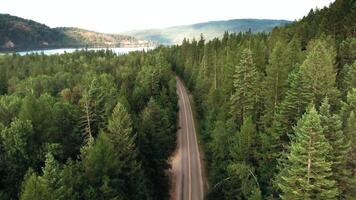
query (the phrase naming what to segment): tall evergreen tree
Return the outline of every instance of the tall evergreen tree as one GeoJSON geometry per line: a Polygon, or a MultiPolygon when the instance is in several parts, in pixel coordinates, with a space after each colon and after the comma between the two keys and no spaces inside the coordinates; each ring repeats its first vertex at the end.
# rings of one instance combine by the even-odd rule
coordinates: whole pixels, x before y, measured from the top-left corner
{"type": "Polygon", "coordinates": [[[94,77],[95,78],[87,78],[90,79],[87,84],[82,93],[82,97],[80,101],[81,106],[82,110],[82,116],[81,123],[83,136],[87,144],[88,143],[92,143],[94,139],[94,137],[98,134],[100,123],[102,123],[103,113],[104,115],[102,108],[101,110],[99,104],[102,104],[104,96],[102,91],[99,86],[98,79],[94,77]]]}
{"type": "Polygon", "coordinates": [[[265,94],[264,95],[265,99],[264,103],[266,108],[264,116],[264,124],[268,126],[273,120],[273,118],[276,114],[277,108],[284,96],[286,90],[288,74],[291,67],[288,62],[287,58],[285,54],[285,45],[281,42],[277,42],[271,54],[269,59],[269,63],[266,69],[266,76],[264,84],[264,90],[265,94]]]}
{"type": "Polygon", "coordinates": [[[292,132],[292,128],[296,123],[297,121],[302,115],[304,113],[307,106],[312,100],[312,94],[310,91],[310,86],[304,79],[301,73],[299,68],[297,66],[290,74],[288,78],[289,85],[289,89],[286,93],[286,96],[282,102],[279,108],[276,118],[275,127],[278,132],[286,139],[286,133],[289,134],[292,132]]]}
{"type": "Polygon", "coordinates": [[[262,200],[262,195],[260,190],[258,181],[253,168],[252,166],[242,162],[238,163],[233,163],[228,166],[227,169],[230,179],[229,183],[232,188],[233,189],[225,191],[225,198],[228,199],[235,199],[258,200],[262,200]]]}
{"type": "Polygon", "coordinates": [[[344,192],[349,184],[350,171],[345,170],[347,155],[350,149],[350,143],[345,136],[342,129],[342,123],[340,118],[338,115],[330,113],[330,106],[327,98],[325,98],[322,103],[320,110],[320,114],[321,124],[323,128],[324,135],[331,146],[333,150],[327,155],[329,161],[332,161],[332,166],[331,166],[333,174],[333,179],[335,180],[338,187],[341,195],[345,193],[344,192]]]}
{"type": "Polygon", "coordinates": [[[258,142],[258,137],[255,124],[253,122],[252,118],[249,116],[244,119],[243,125],[241,126],[241,130],[237,133],[236,142],[236,144],[234,148],[232,148],[231,154],[234,159],[237,160],[252,164],[256,161],[257,148],[258,142]]]}
{"type": "Polygon", "coordinates": [[[356,145],[356,116],[355,111],[351,111],[351,112],[348,119],[347,120],[345,128],[345,132],[347,137],[351,143],[351,147],[348,153],[347,158],[345,171],[349,172],[349,176],[347,177],[343,177],[347,179],[342,186],[344,187],[344,192],[343,197],[344,195],[346,199],[355,199],[356,197],[356,145]]]}
{"type": "Polygon", "coordinates": [[[0,95],[6,94],[7,92],[8,83],[6,82],[8,81],[7,74],[7,69],[4,65],[0,65],[0,95]]]}
{"type": "Polygon", "coordinates": [[[336,199],[339,191],[335,185],[335,181],[331,179],[332,175],[331,167],[333,163],[328,160],[327,156],[330,152],[332,150],[330,145],[324,135],[319,114],[314,107],[310,107],[300,120],[295,128],[295,139],[291,145],[284,168],[281,173],[278,185],[282,192],[280,195],[281,199],[315,199],[317,200],[336,199]]]}
{"type": "Polygon", "coordinates": [[[41,182],[49,193],[49,199],[64,199],[62,198],[61,197],[62,193],[61,188],[62,186],[60,181],[61,177],[61,172],[59,164],[54,158],[52,154],[50,153],[46,154],[45,166],[42,170],[44,174],[40,177],[41,182]]]}
{"type": "Polygon", "coordinates": [[[105,132],[101,132],[98,136],[93,142],[93,143],[87,146],[86,147],[85,151],[82,151],[82,163],[84,172],[84,176],[87,181],[86,187],[83,195],[85,199],[89,199],[91,200],[98,199],[102,200],[107,199],[121,198],[125,199],[125,195],[122,190],[124,189],[122,184],[120,184],[122,180],[121,177],[115,176],[120,168],[120,161],[116,159],[115,151],[113,146],[105,132]]]}
{"type": "Polygon", "coordinates": [[[231,107],[230,113],[231,117],[231,120],[237,124],[237,127],[239,127],[247,116],[254,116],[254,111],[255,105],[257,98],[257,72],[252,56],[252,52],[246,48],[242,53],[241,59],[235,69],[233,86],[234,84],[234,90],[232,94],[230,99],[231,107]]]}
{"type": "Polygon", "coordinates": [[[315,104],[320,105],[324,97],[328,96],[330,100],[333,104],[336,104],[338,95],[338,91],[336,88],[336,73],[334,68],[335,56],[335,52],[333,48],[326,40],[322,39],[318,39],[310,43],[308,49],[308,53],[306,58],[300,68],[303,77],[310,86],[311,91],[310,91],[313,95],[313,100],[315,104]]]}
{"type": "Polygon", "coordinates": [[[355,172],[356,166],[356,112],[356,89],[351,89],[348,93],[346,100],[346,102],[342,102],[341,114],[344,126],[344,132],[347,139],[351,144],[351,148],[349,152],[348,151],[347,159],[346,170],[350,172],[351,174],[349,177],[348,182],[349,180],[348,188],[345,195],[347,197],[350,199],[356,198],[356,170],[355,172]]]}
{"type": "Polygon", "coordinates": [[[356,88],[356,61],[353,62],[353,63],[349,65],[347,64],[344,66],[343,71],[342,73],[344,77],[343,78],[342,90],[343,90],[346,96],[347,92],[348,91],[352,89],[352,88],[356,88]]]}
{"type": "Polygon", "coordinates": [[[143,172],[141,168],[141,164],[137,161],[138,157],[138,153],[135,142],[136,137],[133,132],[132,123],[130,116],[127,112],[125,107],[119,101],[113,111],[110,119],[108,125],[108,137],[111,141],[115,150],[116,160],[120,163],[117,168],[118,176],[122,178],[124,183],[117,185],[118,189],[122,189],[126,194],[130,194],[130,199],[149,199],[149,197],[143,194],[148,194],[147,188],[146,188],[143,176],[143,172]]]}
{"type": "Polygon", "coordinates": [[[23,121],[16,118],[10,125],[10,126],[3,129],[1,133],[2,143],[1,143],[4,155],[1,160],[5,165],[3,169],[5,173],[3,177],[1,177],[2,180],[6,180],[6,185],[2,186],[5,191],[12,197],[16,197],[18,194],[18,190],[23,178],[26,173],[27,169],[31,166],[33,167],[36,156],[33,151],[33,147],[31,144],[31,137],[33,137],[33,131],[31,123],[28,121],[23,121]]]}
{"type": "Polygon", "coordinates": [[[29,171],[25,177],[22,187],[22,190],[20,196],[20,200],[32,200],[36,199],[37,200],[45,200],[52,199],[50,195],[50,193],[47,189],[41,182],[40,177],[36,175],[37,174],[30,170],[29,171]]]}
{"type": "Polygon", "coordinates": [[[347,123],[347,119],[348,119],[351,113],[352,112],[356,112],[356,88],[352,88],[347,94],[346,101],[344,102],[342,102],[342,104],[341,108],[340,113],[344,127],[347,123]]]}
{"type": "Polygon", "coordinates": [[[163,185],[160,183],[165,183],[169,180],[164,171],[168,168],[168,164],[166,160],[170,153],[172,147],[168,145],[172,143],[175,138],[173,134],[170,134],[170,128],[168,122],[168,116],[160,107],[156,100],[152,97],[151,97],[146,107],[142,112],[141,124],[141,128],[139,132],[138,142],[139,146],[139,150],[142,156],[142,162],[145,172],[152,182],[151,188],[154,194],[154,198],[163,199],[168,197],[167,189],[167,185],[163,185]]]}

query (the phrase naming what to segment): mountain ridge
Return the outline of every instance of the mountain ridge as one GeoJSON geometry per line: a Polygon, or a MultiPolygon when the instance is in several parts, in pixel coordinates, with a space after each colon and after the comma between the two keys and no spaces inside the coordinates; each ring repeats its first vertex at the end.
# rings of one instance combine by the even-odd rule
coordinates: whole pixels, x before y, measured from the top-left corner
{"type": "Polygon", "coordinates": [[[202,33],[208,40],[217,37],[221,37],[225,31],[232,32],[244,32],[250,30],[253,32],[267,32],[271,31],[274,27],[292,23],[292,21],[285,20],[281,19],[261,19],[247,18],[245,19],[240,19],[218,20],[196,23],[192,24],[184,25],[173,26],[165,28],[150,29],[138,30],[134,30],[123,32],[121,33],[131,35],[137,38],[151,40],[159,43],[166,44],[179,44],[185,37],[190,39],[199,37],[202,33]]]}
{"type": "Polygon", "coordinates": [[[20,17],[7,14],[0,14],[0,50],[3,51],[22,50],[29,49],[57,48],[80,47],[127,47],[148,46],[153,44],[148,41],[143,40],[139,40],[131,36],[116,34],[107,34],[74,27],[61,27],[51,28],[44,24],[29,19],[25,19],[20,17]]]}

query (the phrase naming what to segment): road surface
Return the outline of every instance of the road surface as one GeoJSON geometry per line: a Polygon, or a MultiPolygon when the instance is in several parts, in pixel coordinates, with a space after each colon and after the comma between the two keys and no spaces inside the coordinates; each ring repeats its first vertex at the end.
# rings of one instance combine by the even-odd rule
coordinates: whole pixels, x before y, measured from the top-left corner
{"type": "Polygon", "coordinates": [[[193,116],[191,106],[189,100],[188,94],[181,80],[177,77],[177,93],[179,97],[179,128],[177,135],[177,149],[174,156],[171,162],[172,166],[172,176],[173,182],[171,192],[172,190],[172,200],[202,200],[204,197],[202,172],[200,159],[200,155],[198,146],[193,116]]]}

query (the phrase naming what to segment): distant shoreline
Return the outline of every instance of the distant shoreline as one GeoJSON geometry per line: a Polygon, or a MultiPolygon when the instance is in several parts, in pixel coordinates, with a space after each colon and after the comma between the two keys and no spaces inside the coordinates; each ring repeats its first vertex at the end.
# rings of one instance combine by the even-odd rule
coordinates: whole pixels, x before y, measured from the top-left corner
{"type": "Polygon", "coordinates": [[[26,48],[14,48],[8,49],[0,48],[0,54],[18,53],[21,52],[40,51],[46,51],[60,49],[79,49],[77,50],[84,49],[105,49],[124,48],[154,48],[158,45],[135,45],[115,46],[81,46],[75,45],[77,46],[61,46],[41,47],[36,47],[30,48],[32,47],[26,48]]]}

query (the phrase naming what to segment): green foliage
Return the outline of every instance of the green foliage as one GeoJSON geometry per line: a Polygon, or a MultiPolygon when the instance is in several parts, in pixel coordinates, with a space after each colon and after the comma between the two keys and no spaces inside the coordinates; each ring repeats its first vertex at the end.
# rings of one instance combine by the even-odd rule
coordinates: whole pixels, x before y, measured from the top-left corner
{"type": "MultiPolygon", "coordinates": [[[[229,175],[240,174],[234,177],[248,176],[247,169],[251,170],[256,177],[262,199],[278,199],[282,191],[276,183],[280,183],[277,177],[285,167],[286,156],[285,151],[289,152],[296,141],[297,135],[293,128],[304,114],[310,103],[319,109],[324,98],[328,97],[329,106],[323,105],[319,125],[324,129],[319,131],[324,137],[325,145],[336,149],[331,151],[327,150],[321,155],[326,163],[325,167],[328,181],[319,184],[334,183],[329,197],[353,199],[354,172],[350,169],[354,168],[353,133],[353,118],[349,116],[355,109],[353,85],[354,79],[355,41],[354,2],[350,0],[337,0],[327,8],[313,10],[304,18],[283,27],[275,27],[270,34],[248,32],[235,34],[225,33],[221,39],[205,40],[200,41],[184,39],[181,46],[167,47],[167,56],[174,69],[186,83],[193,94],[197,109],[201,134],[203,141],[209,182],[211,186],[207,199],[247,199],[248,195],[242,193],[245,184],[251,185],[249,179],[236,178],[236,183],[229,179],[229,175]],[[247,126],[244,122],[247,117],[252,119],[247,126]],[[351,150],[347,150],[349,145],[350,141],[351,150]]],[[[295,186],[301,190],[310,190],[299,186],[295,186]]],[[[250,188],[245,191],[258,191],[250,188]]]]}
{"type": "Polygon", "coordinates": [[[242,53],[240,63],[235,67],[234,82],[234,92],[230,99],[231,105],[231,112],[230,110],[231,119],[238,125],[242,123],[246,117],[250,115],[252,116],[254,115],[254,111],[257,95],[256,86],[257,88],[257,73],[256,68],[253,62],[252,55],[252,51],[245,49],[242,53]]]}
{"type": "MultiPolygon", "coordinates": [[[[184,39],[181,45],[161,47],[149,52],[134,52],[120,57],[109,51],[82,51],[60,55],[4,55],[0,59],[0,199],[114,199],[169,199],[167,171],[170,167],[167,161],[175,146],[177,110],[176,79],[170,67],[184,80],[194,97],[202,142],[204,146],[209,184],[208,199],[322,199],[355,199],[355,157],[356,114],[355,63],[354,2],[350,0],[337,0],[327,8],[312,10],[308,16],[287,26],[274,28],[271,33],[225,33],[221,39],[206,40],[201,36],[200,41],[184,39]],[[24,186],[20,192],[21,180],[24,186]],[[319,114],[314,108],[319,108],[319,114]]],[[[81,30],[71,30],[73,34],[81,34],[81,30]]]]}
{"type": "Polygon", "coordinates": [[[332,149],[328,156],[328,160],[333,162],[331,167],[333,174],[333,180],[335,180],[340,192],[340,196],[343,196],[350,186],[350,180],[352,176],[350,171],[346,170],[346,165],[347,155],[350,150],[350,143],[345,136],[342,129],[342,123],[340,118],[338,115],[330,113],[330,106],[326,97],[321,104],[320,111],[321,124],[323,127],[323,131],[325,136],[327,140],[331,145],[332,149]]]}
{"type": "Polygon", "coordinates": [[[303,63],[300,68],[301,73],[303,77],[310,86],[310,91],[313,95],[313,102],[319,106],[324,96],[328,96],[332,102],[337,102],[338,91],[336,88],[336,73],[333,64],[334,64],[335,52],[333,48],[323,39],[318,39],[320,40],[313,41],[309,44],[307,57],[303,63]]]}
{"type": "Polygon", "coordinates": [[[295,139],[291,145],[284,168],[281,172],[278,185],[281,190],[281,194],[280,195],[281,199],[335,199],[339,193],[334,181],[331,178],[333,174],[331,169],[333,162],[328,160],[327,156],[332,149],[324,135],[319,114],[317,112],[314,107],[310,107],[300,120],[295,128],[295,139]]]}
{"type": "Polygon", "coordinates": [[[1,172],[2,170],[1,185],[2,185],[1,189],[10,196],[17,196],[17,191],[24,176],[27,170],[27,166],[34,162],[34,157],[37,155],[33,155],[32,145],[34,133],[31,123],[28,121],[23,121],[16,118],[10,125],[9,127],[4,128],[1,132],[1,153],[0,158],[2,166],[1,172]],[[6,187],[8,185],[11,187],[6,187]]]}
{"type": "Polygon", "coordinates": [[[257,200],[261,200],[262,198],[261,192],[259,188],[259,185],[257,179],[254,174],[253,169],[248,165],[244,163],[239,163],[235,164],[235,163],[228,166],[228,173],[230,174],[231,180],[229,183],[233,186],[236,185],[240,185],[239,190],[235,191],[233,189],[232,193],[227,195],[227,198],[232,199],[240,199],[257,200]]]}
{"type": "Polygon", "coordinates": [[[20,110],[22,103],[22,99],[16,96],[12,95],[10,96],[0,96],[0,122],[5,125],[8,126],[12,121],[18,114],[20,110]]]}
{"type": "MultiPolygon", "coordinates": [[[[8,83],[6,82],[8,82],[7,77],[7,72],[5,67],[3,66],[1,67],[0,68],[0,95],[6,94],[7,92],[8,83]]],[[[1,59],[0,61],[1,63],[1,59]]]]}
{"type": "Polygon", "coordinates": [[[234,160],[236,160],[248,163],[253,163],[257,160],[256,156],[258,141],[258,137],[255,124],[253,122],[251,117],[246,117],[240,130],[237,134],[236,137],[236,146],[232,148],[231,153],[234,160]]]}
{"type": "Polygon", "coordinates": [[[49,193],[49,199],[60,199],[61,193],[60,189],[61,185],[60,180],[60,172],[59,165],[55,159],[54,158],[52,154],[48,153],[46,156],[45,166],[42,170],[43,172],[43,176],[41,177],[41,181],[42,181],[44,186],[47,190],[49,193]]]}
{"type": "Polygon", "coordinates": [[[276,115],[277,109],[283,98],[285,94],[287,86],[287,79],[291,68],[295,66],[289,61],[287,56],[290,52],[285,51],[285,44],[281,43],[282,42],[277,42],[270,56],[269,60],[269,64],[266,69],[266,76],[264,84],[265,87],[264,102],[266,106],[266,112],[264,116],[264,122],[266,125],[272,123],[273,119],[269,119],[269,117],[273,117],[276,115]]]}
{"type": "Polygon", "coordinates": [[[144,182],[143,171],[141,167],[141,163],[138,160],[138,153],[135,142],[136,138],[135,134],[133,133],[132,122],[130,116],[127,112],[124,106],[119,102],[118,102],[114,109],[111,117],[108,124],[108,132],[107,134],[115,150],[115,158],[119,163],[116,168],[118,177],[121,177],[120,185],[117,185],[117,188],[123,190],[125,194],[130,194],[128,199],[149,199],[149,195],[147,195],[147,187],[144,182]]]}
{"type": "MultiPolygon", "coordinates": [[[[289,75],[288,80],[289,84],[289,88],[284,99],[281,104],[279,113],[277,114],[276,119],[280,124],[277,123],[278,126],[281,126],[281,130],[279,130],[280,134],[292,133],[292,128],[296,123],[296,122],[301,116],[305,111],[308,104],[312,102],[312,95],[311,91],[310,86],[304,79],[300,69],[296,67],[296,69],[292,71],[289,75]]],[[[285,135],[282,135],[282,138],[286,139],[285,135]]]]}
{"type": "Polygon", "coordinates": [[[138,144],[140,153],[142,156],[142,163],[146,173],[152,182],[151,184],[154,194],[154,196],[160,199],[164,199],[168,197],[168,185],[161,185],[162,182],[167,182],[168,178],[164,171],[164,170],[168,168],[168,164],[166,160],[162,158],[167,158],[170,154],[174,147],[167,145],[174,143],[175,135],[171,133],[171,129],[169,126],[168,116],[166,112],[160,108],[157,102],[154,98],[151,98],[148,103],[146,107],[142,112],[141,117],[141,128],[140,133],[138,137],[138,144]]]}
{"type": "Polygon", "coordinates": [[[149,54],[142,52],[119,56],[110,51],[82,51],[66,54],[49,56],[43,55],[33,55],[19,56],[15,54],[3,56],[0,61],[0,69],[6,71],[7,88],[6,95],[0,95],[0,199],[72,199],[155,199],[168,197],[168,180],[164,171],[170,167],[166,161],[175,146],[175,138],[177,111],[176,81],[162,53],[153,51],[149,54]],[[139,147],[140,136],[147,134],[146,127],[154,122],[159,124],[150,130],[156,137],[147,144],[147,149],[157,141],[158,146],[153,148],[155,153],[146,157],[139,147]],[[141,115],[150,98],[155,99],[154,113],[146,118],[145,127],[141,123],[141,115]],[[154,85],[145,88],[138,102],[134,91],[146,85],[147,81],[153,81],[154,85]],[[158,169],[142,163],[157,163],[158,169]],[[158,172],[161,177],[157,179],[152,169],[158,172]],[[23,180],[25,173],[31,168],[32,170],[23,180]],[[158,76],[152,77],[150,72],[154,72],[158,76]],[[23,181],[23,189],[19,190],[23,181]]]}
{"type": "Polygon", "coordinates": [[[84,196],[88,199],[100,199],[117,198],[121,195],[120,191],[114,190],[114,189],[120,181],[119,177],[113,176],[116,172],[119,166],[119,160],[115,158],[115,152],[113,144],[110,141],[105,132],[101,132],[98,137],[93,144],[86,149],[86,152],[82,155],[84,171],[84,177],[88,180],[89,186],[85,191],[84,196]]]}
{"type": "Polygon", "coordinates": [[[41,182],[40,177],[37,176],[34,172],[30,170],[27,174],[25,178],[25,180],[23,184],[23,188],[20,197],[21,200],[31,200],[35,199],[42,200],[46,200],[50,198],[50,194],[49,192],[41,182]]]}
{"type": "Polygon", "coordinates": [[[346,189],[345,190],[344,196],[347,198],[352,199],[356,197],[356,187],[355,189],[356,181],[356,175],[354,170],[356,166],[356,162],[355,158],[356,154],[356,125],[355,127],[356,121],[356,114],[355,116],[356,110],[356,89],[353,89],[348,93],[346,102],[343,102],[343,105],[341,109],[341,115],[344,121],[344,132],[347,140],[351,143],[351,147],[347,155],[346,168],[345,170],[351,174],[346,181],[346,182],[347,183],[342,186],[346,189]]]}
{"type": "Polygon", "coordinates": [[[356,88],[352,88],[347,94],[346,101],[344,102],[342,102],[342,104],[341,108],[340,113],[344,126],[344,128],[347,123],[347,120],[349,117],[351,113],[351,112],[355,112],[356,108],[356,88]]]}
{"type": "Polygon", "coordinates": [[[353,62],[353,63],[349,65],[347,64],[344,66],[343,71],[343,75],[344,75],[342,88],[343,88],[345,92],[346,92],[352,89],[352,88],[356,88],[356,61],[353,62]]]}

